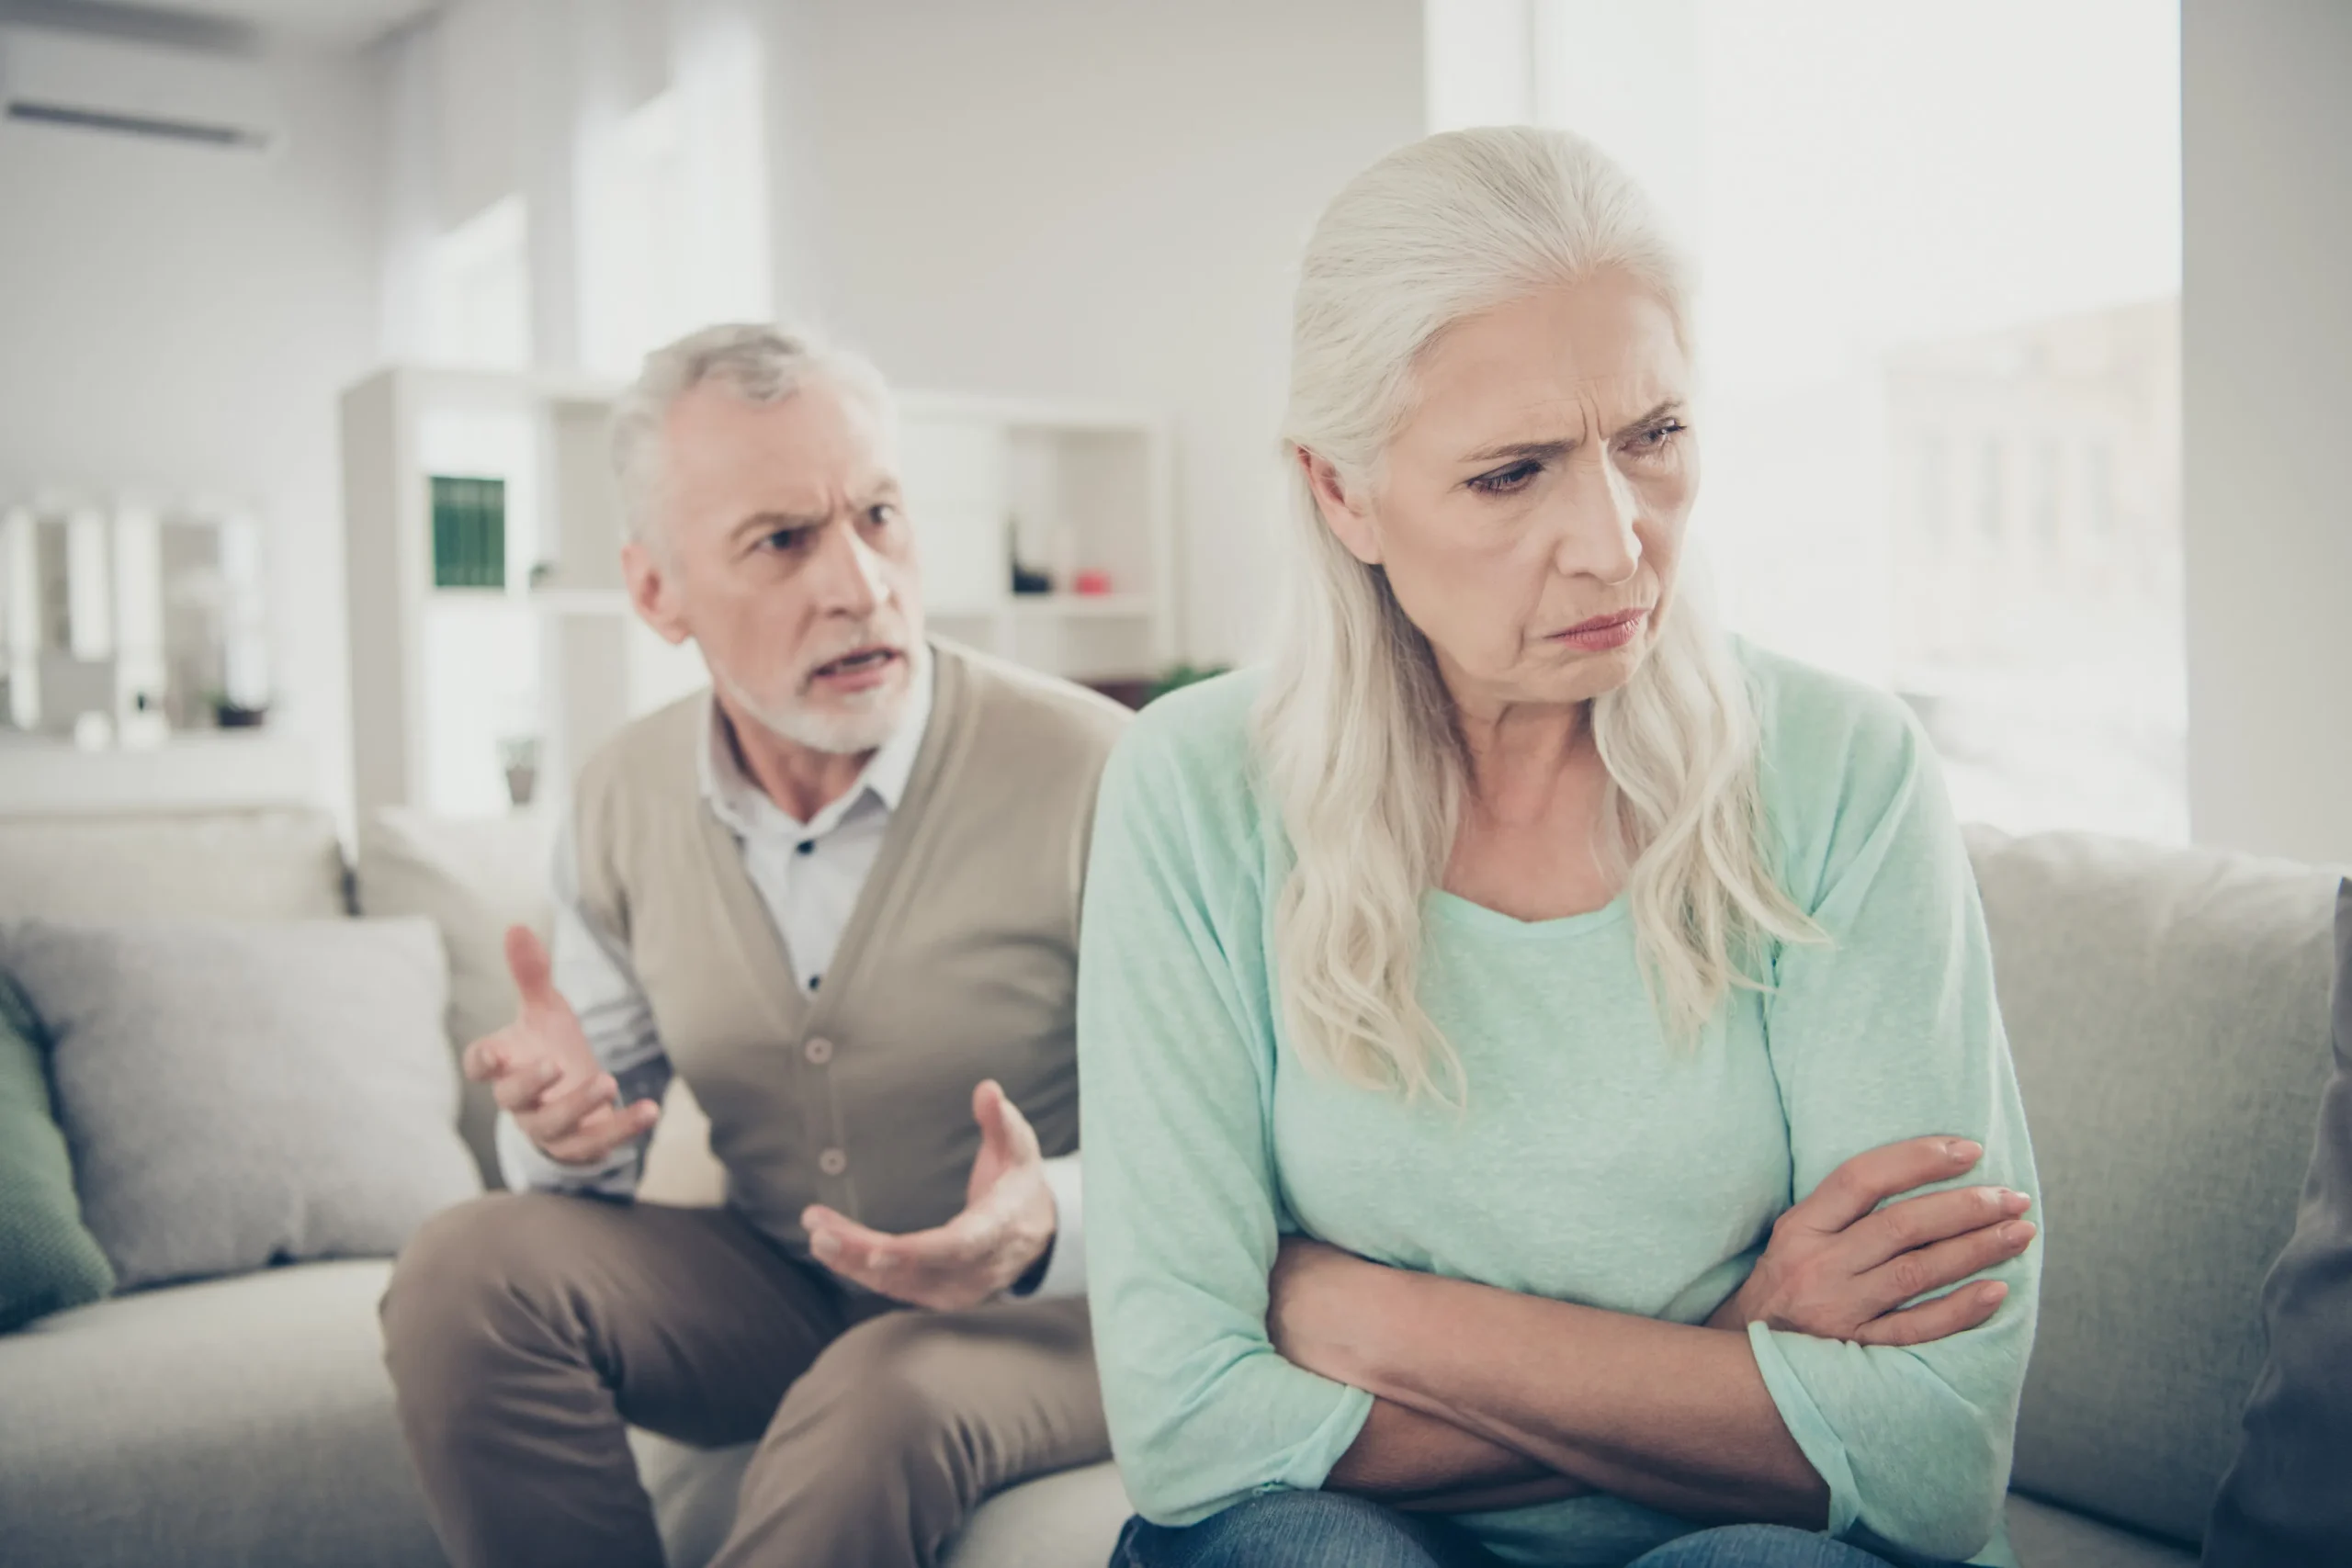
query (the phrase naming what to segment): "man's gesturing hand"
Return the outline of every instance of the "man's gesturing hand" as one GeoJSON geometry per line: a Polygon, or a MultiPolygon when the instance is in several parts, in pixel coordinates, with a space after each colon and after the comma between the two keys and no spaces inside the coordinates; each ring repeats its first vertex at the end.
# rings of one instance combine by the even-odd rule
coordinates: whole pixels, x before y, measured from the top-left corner
{"type": "Polygon", "coordinates": [[[552,986],[548,954],[529,928],[517,924],[505,932],[505,954],[519,994],[519,1013],[513,1023],[469,1044],[463,1055],[463,1070],[469,1080],[491,1084],[498,1105],[514,1115],[522,1131],[547,1156],[564,1164],[593,1164],[651,1128],[660,1114],[658,1103],[644,1100],[625,1107],[616,1104],[617,1084],[596,1064],[575,1013],[552,986]]]}
{"type": "Polygon", "coordinates": [[[2026,1195],[1991,1185],[1951,1189],[1878,1207],[1885,1200],[1969,1170],[1982,1156],[1982,1147],[1965,1139],[1932,1135],[1871,1149],[1847,1160],[1775,1223],[1768,1247],[1738,1291],[1708,1320],[1711,1326],[1739,1329],[1759,1319],[1770,1327],[1870,1345],[1905,1346],[1932,1341],[1979,1325],[1992,1315],[2007,1292],[2000,1281],[1978,1281],[1905,1310],[1904,1302],[1958,1282],[2023,1252],[2037,1228],[2020,1216],[2030,1202],[2026,1195]]]}
{"type": "Polygon", "coordinates": [[[1043,1174],[1044,1161],[1035,1134],[997,1083],[986,1079],[973,1092],[973,1115],[981,1131],[981,1145],[970,1175],[965,1209],[942,1227],[895,1236],[865,1227],[822,1205],[810,1205],[802,1215],[813,1257],[838,1275],[893,1299],[938,1310],[958,1310],[980,1304],[1020,1280],[1053,1243],[1056,1227],[1055,1203],[1043,1174]]]}

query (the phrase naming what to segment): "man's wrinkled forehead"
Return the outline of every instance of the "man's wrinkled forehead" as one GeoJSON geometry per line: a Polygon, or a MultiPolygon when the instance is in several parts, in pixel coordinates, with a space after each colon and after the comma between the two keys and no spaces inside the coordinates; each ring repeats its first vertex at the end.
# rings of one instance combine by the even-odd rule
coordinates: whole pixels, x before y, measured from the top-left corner
{"type": "Polygon", "coordinates": [[[694,388],[673,405],[667,423],[663,502],[667,509],[706,521],[713,510],[740,516],[750,511],[770,511],[818,518],[869,502],[866,498],[897,489],[898,470],[896,422],[875,400],[831,377],[813,377],[782,398],[754,402],[711,383],[694,388]]]}

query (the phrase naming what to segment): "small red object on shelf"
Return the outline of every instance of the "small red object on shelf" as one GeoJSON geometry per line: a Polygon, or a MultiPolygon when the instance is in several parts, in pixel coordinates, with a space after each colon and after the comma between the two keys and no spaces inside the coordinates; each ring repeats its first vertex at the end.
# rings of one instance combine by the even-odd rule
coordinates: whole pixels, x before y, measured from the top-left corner
{"type": "Polygon", "coordinates": [[[1072,591],[1079,595],[1092,596],[1106,595],[1113,592],[1112,579],[1108,571],[1099,569],[1089,569],[1077,571],[1072,577],[1072,591]]]}

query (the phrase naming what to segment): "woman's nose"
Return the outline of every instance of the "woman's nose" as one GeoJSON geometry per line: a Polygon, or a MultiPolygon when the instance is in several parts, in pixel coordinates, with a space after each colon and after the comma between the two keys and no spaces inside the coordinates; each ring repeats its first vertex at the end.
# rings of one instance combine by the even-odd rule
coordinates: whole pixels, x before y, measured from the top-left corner
{"type": "Polygon", "coordinates": [[[1643,550],[1636,525],[1640,517],[1640,502],[1633,489],[1612,464],[1603,460],[1587,469],[1578,482],[1565,488],[1559,536],[1554,557],[1555,569],[1565,575],[1590,577],[1611,587],[1629,581],[1638,570],[1643,550]]]}

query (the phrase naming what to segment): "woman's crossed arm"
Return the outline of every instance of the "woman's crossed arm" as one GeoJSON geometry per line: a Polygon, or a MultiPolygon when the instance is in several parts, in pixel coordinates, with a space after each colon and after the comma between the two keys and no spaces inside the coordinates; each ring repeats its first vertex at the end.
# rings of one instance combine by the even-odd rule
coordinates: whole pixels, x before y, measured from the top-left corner
{"type": "Polygon", "coordinates": [[[1792,1440],[1741,1334],[1748,1322],[1860,1344],[1917,1345],[1967,1329],[1989,1318],[2007,1291],[1985,1281],[1905,1307],[2021,1251],[2033,1235],[2023,1196],[1995,1186],[1952,1189],[1880,1206],[1892,1197],[1964,1171],[1982,1151],[1960,1140],[1922,1137],[1858,1155],[1781,1219],[1758,1267],[1702,1329],[1634,1318],[1384,1268],[1313,1242],[1286,1242],[1276,1273],[1269,1320],[1278,1348],[1300,1365],[1374,1393],[1373,1415],[1326,1484],[1409,1508],[1463,1511],[1516,1506],[1600,1489],[1690,1517],[1786,1522],[1818,1529],[1826,1516],[1827,1488],[1792,1440]]]}

